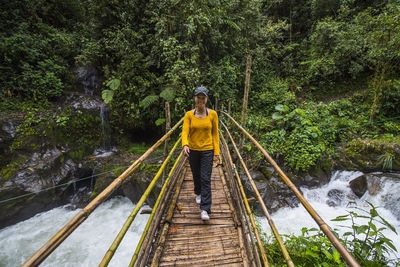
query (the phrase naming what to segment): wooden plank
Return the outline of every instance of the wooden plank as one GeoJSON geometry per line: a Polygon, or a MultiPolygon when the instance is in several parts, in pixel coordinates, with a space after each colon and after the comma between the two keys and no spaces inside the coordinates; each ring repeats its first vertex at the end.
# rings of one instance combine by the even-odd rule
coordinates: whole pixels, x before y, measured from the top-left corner
{"type": "Polygon", "coordinates": [[[193,260],[189,259],[178,259],[174,261],[163,261],[163,259],[161,259],[159,267],[160,266],[167,266],[192,265],[196,266],[205,265],[217,266],[220,264],[237,263],[242,262],[242,261],[241,257],[236,254],[227,254],[229,255],[225,255],[221,256],[217,259],[209,257],[205,256],[207,255],[202,255],[202,258],[197,258],[193,260]]]}
{"type": "Polygon", "coordinates": [[[171,246],[176,246],[177,244],[181,244],[184,246],[194,244],[199,245],[204,243],[209,245],[210,246],[219,246],[226,242],[235,243],[239,244],[238,240],[237,240],[236,236],[215,236],[217,237],[213,237],[198,239],[193,239],[187,240],[189,239],[173,240],[167,239],[168,244],[166,245],[171,246]]]}
{"type": "MultiPolygon", "coordinates": [[[[186,208],[182,206],[182,210],[177,212],[176,213],[176,214],[185,215],[193,215],[191,214],[199,215],[200,209],[198,206],[197,209],[194,209],[186,208]]],[[[223,210],[218,210],[212,209],[212,214],[218,216],[226,215],[231,216],[233,216],[232,215],[231,211],[223,210]]]]}
{"type": "Polygon", "coordinates": [[[230,218],[229,220],[225,219],[214,219],[211,213],[210,218],[210,220],[206,221],[202,220],[199,215],[199,218],[193,218],[189,219],[183,218],[174,218],[173,223],[176,224],[181,224],[200,225],[211,225],[209,224],[215,225],[219,225],[234,226],[235,224],[233,220],[233,219],[230,218]]]}
{"type": "MultiPolygon", "coordinates": [[[[172,218],[174,219],[177,218],[193,219],[197,219],[200,218],[200,211],[199,213],[193,214],[194,213],[189,213],[183,214],[175,213],[172,218]]],[[[230,213],[226,213],[220,214],[222,213],[217,214],[213,213],[208,216],[210,216],[210,220],[213,219],[225,219],[229,220],[233,218],[232,217],[230,213]]]]}
{"type": "Polygon", "coordinates": [[[190,240],[196,241],[197,240],[215,238],[213,239],[220,238],[225,238],[229,237],[232,238],[236,238],[234,231],[226,233],[219,233],[217,237],[215,234],[207,234],[207,232],[202,233],[197,235],[190,233],[190,235],[172,235],[167,238],[168,241],[190,240]]]}
{"type": "MultiPolygon", "coordinates": [[[[235,231],[235,227],[227,227],[223,225],[200,225],[202,226],[196,225],[186,225],[183,227],[178,227],[174,233],[169,233],[169,236],[180,235],[191,235],[191,234],[195,235],[199,235],[205,233],[214,234],[216,234],[214,235],[232,233],[230,232],[235,231]]],[[[173,225],[170,227],[174,228],[178,225],[173,225]]]]}
{"type": "Polygon", "coordinates": [[[234,258],[240,258],[240,254],[235,251],[227,251],[227,252],[223,254],[219,253],[215,253],[203,254],[205,253],[194,254],[188,255],[190,254],[182,255],[176,255],[178,254],[173,255],[163,256],[160,261],[161,262],[166,262],[171,261],[175,262],[180,261],[190,261],[195,262],[203,260],[206,256],[206,261],[214,261],[219,259],[234,258]]]}
{"type": "Polygon", "coordinates": [[[180,249],[169,249],[164,251],[163,259],[165,259],[169,257],[176,257],[176,255],[184,256],[189,257],[193,255],[197,255],[194,253],[202,253],[199,255],[215,255],[216,259],[219,256],[229,254],[233,254],[235,253],[239,255],[240,251],[237,246],[231,246],[229,247],[224,247],[223,250],[218,250],[211,248],[205,248],[200,250],[196,247],[180,249]]]}

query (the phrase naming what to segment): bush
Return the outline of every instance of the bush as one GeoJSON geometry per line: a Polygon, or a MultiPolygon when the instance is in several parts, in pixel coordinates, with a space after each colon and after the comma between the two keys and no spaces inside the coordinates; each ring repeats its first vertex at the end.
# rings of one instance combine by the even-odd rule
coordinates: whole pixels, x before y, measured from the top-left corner
{"type": "MultiPolygon", "coordinates": [[[[390,260],[390,254],[397,251],[392,241],[383,234],[383,230],[388,229],[397,234],[396,229],[382,217],[378,213],[377,209],[370,203],[370,210],[357,209],[358,213],[355,211],[350,211],[347,215],[339,216],[331,221],[342,221],[351,220],[351,226],[345,227],[351,230],[345,233],[340,238],[335,229],[333,232],[361,266],[386,266],[396,264],[395,260],[390,260]],[[360,219],[368,222],[359,225],[360,219]]],[[[322,231],[314,228],[308,229],[303,227],[301,236],[288,235],[284,235],[284,244],[288,251],[295,266],[347,266],[336,249],[322,231]]],[[[279,245],[276,241],[268,242],[269,238],[264,232],[262,236],[264,246],[270,262],[276,266],[283,266],[285,262],[282,256],[279,245]]],[[[259,226],[258,227],[259,231],[262,232],[259,226]]]]}

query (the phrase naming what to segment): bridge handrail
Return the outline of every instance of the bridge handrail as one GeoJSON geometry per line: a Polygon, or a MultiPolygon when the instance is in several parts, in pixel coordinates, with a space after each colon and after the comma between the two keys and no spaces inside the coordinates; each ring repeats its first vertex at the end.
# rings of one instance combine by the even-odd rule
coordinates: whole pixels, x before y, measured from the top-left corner
{"type": "MultiPolygon", "coordinates": [[[[249,172],[239,151],[233,139],[233,138],[225,124],[221,121],[221,123],[225,129],[231,141],[235,151],[238,157],[249,180],[252,187],[256,194],[258,202],[259,202],[271,228],[280,247],[282,253],[288,266],[293,267],[294,267],[294,265],[287,250],[284,245],[282,240],[276,227],[271,217],[261,196],[249,172]]],[[[235,172],[237,172],[236,169],[235,172]]],[[[240,183],[240,178],[239,181],[240,183]]]]}
{"type": "Polygon", "coordinates": [[[349,253],[343,245],[338,239],[332,232],[329,227],[318,214],[310,204],[286,175],[280,168],[277,164],[270,156],[266,151],[241,125],[232,118],[234,117],[223,111],[219,111],[226,115],[256,146],[278,173],[282,179],[294,193],[308,212],[319,226],[323,232],[345,260],[349,266],[356,267],[361,267],[351,254],[349,253]]]}
{"type": "Polygon", "coordinates": [[[133,171],[137,169],[144,160],[159,146],[176,130],[183,121],[183,116],[172,128],[151,147],[105,189],[93,200],[75,216],[61,229],[45,244],[37,251],[22,265],[23,267],[32,266],[37,266],[44,260],[67,238],[82,222],[86,220],[89,215],[104,201],[111,195],[113,191],[119,187],[122,183],[133,171]]]}
{"type": "Polygon", "coordinates": [[[181,136],[176,142],[167,157],[150,183],[138,202],[133,210],[129,216],[126,220],[120,231],[103,258],[99,266],[108,266],[109,263],[118,247],[125,235],[136,216],[140,209],[143,205],[148,196],[156,184],[156,183],[163,172],[174,152],[181,140],[181,136]]]}
{"type": "Polygon", "coordinates": [[[233,161],[230,155],[228,146],[226,141],[223,135],[221,134],[220,134],[223,145],[224,145],[227,152],[228,160],[232,166],[234,171],[238,187],[239,187],[242,198],[245,204],[246,210],[250,219],[253,230],[257,240],[257,244],[260,250],[261,254],[264,264],[264,266],[269,266],[265,251],[259,234],[257,228],[252,212],[245,193],[238,173],[236,168],[233,163],[233,161]]]}
{"type": "Polygon", "coordinates": [[[144,240],[147,237],[149,228],[152,222],[155,215],[157,209],[165,192],[170,179],[177,166],[181,159],[183,155],[183,151],[182,150],[175,162],[168,175],[160,192],[147,223],[145,229],[142,234],[141,238],[136,248],[134,255],[133,255],[130,263],[129,266],[134,266],[134,265],[139,258],[139,256],[138,256],[144,240]]]}

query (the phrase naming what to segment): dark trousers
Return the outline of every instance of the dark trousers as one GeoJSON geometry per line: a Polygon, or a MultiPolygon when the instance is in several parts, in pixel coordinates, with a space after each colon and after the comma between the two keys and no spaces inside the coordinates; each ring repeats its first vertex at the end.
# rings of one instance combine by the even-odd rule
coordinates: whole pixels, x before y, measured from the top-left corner
{"type": "Polygon", "coordinates": [[[190,150],[189,159],[191,170],[193,175],[194,187],[194,191],[196,195],[201,195],[201,201],[200,206],[201,210],[205,210],[209,213],[211,213],[211,205],[212,201],[211,188],[211,177],[214,153],[213,150],[202,151],[190,150]]]}

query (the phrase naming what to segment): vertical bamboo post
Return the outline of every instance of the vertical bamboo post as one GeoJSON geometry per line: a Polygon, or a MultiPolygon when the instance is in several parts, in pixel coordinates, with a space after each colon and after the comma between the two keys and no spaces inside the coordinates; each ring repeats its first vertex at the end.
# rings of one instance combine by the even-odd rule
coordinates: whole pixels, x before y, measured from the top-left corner
{"type": "Polygon", "coordinates": [[[215,98],[215,110],[217,113],[218,107],[218,98],[215,98]]]}
{"type": "MultiPolygon", "coordinates": [[[[250,83],[250,75],[252,59],[250,55],[247,57],[246,68],[245,86],[244,91],[243,103],[242,112],[241,123],[243,127],[245,126],[245,122],[247,110],[248,102],[248,98],[250,83]]],[[[240,138],[239,147],[241,148],[243,144],[243,133],[240,138]]]]}
{"type": "Polygon", "coordinates": [[[231,114],[231,101],[229,101],[228,104],[228,114],[231,114]]]}

